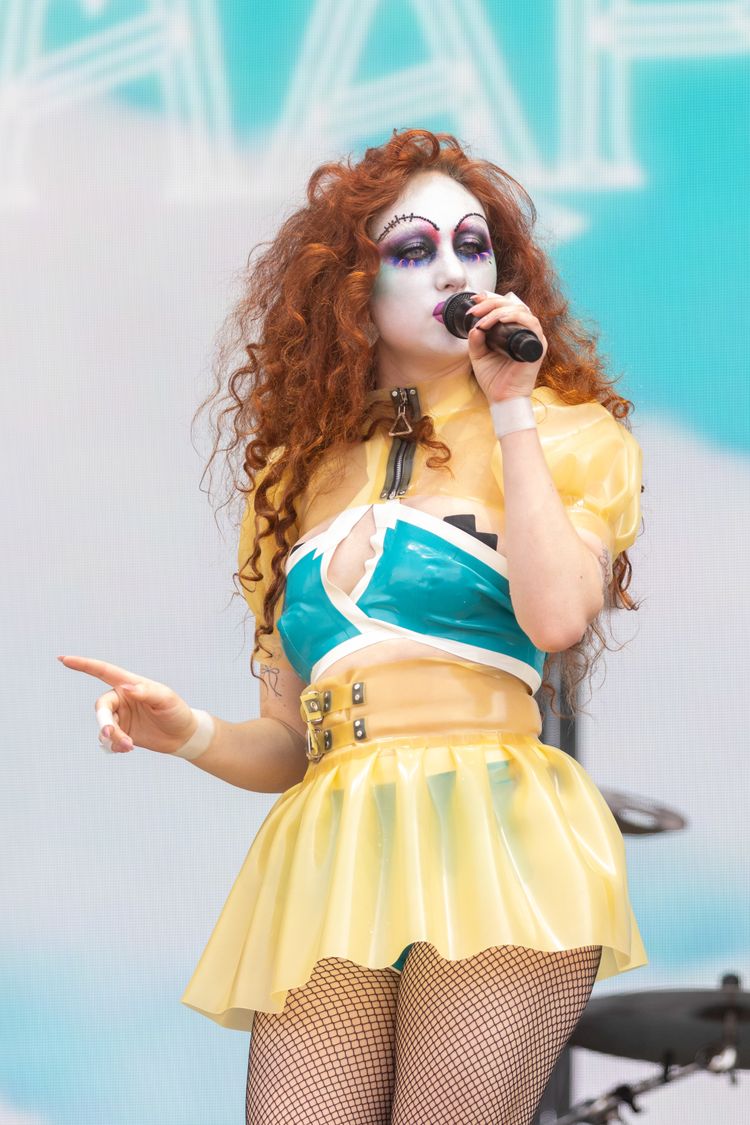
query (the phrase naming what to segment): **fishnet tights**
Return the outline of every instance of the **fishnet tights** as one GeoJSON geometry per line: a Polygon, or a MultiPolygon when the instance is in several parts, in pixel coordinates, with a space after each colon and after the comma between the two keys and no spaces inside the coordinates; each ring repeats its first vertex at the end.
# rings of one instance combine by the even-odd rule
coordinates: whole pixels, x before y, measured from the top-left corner
{"type": "Polygon", "coordinates": [[[400,984],[397,1015],[395,1089],[391,1125],[529,1125],[550,1075],[589,998],[601,958],[600,945],[552,953],[514,946],[493,947],[461,962],[445,961],[429,943],[417,943],[408,956],[400,984]]]}
{"type": "Polygon", "coordinates": [[[282,1013],[255,1012],[251,1037],[246,1102],[246,1125],[328,1125],[384,1125],[389,1122],[394,1072],[394,1044],[399,975],[387,969],[373,970],[336,957],[318,961],[307,984],[288,993],[282,1013]]]}
{"type": "Polygon", "coordinates": [[[550,953],[514,946],[493,947],[462,961],[446,961],[429,942],[413,944],[400,977],[388,969],[372,970],[335,957],[319,961],[308,983],[289,992],[283,1013],[256,1012],[251,1039],[245,1125],[529,1125],[557,1059],[571,1035],[590,996],[601,957],[600,945],[550,953]]]}

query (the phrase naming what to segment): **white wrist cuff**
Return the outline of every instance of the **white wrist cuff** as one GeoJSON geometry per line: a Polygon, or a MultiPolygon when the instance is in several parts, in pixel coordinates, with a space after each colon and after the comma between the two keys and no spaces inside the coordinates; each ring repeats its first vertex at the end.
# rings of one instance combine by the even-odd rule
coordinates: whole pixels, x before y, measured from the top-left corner
{"type": "Polygon", "coordinates": [[[178,756],[192,761],[208,749],[215,732],[215,724],[211,715],[204,710],[190,708],[198,724],[197,728],[190,738],[178,749],[173,752],[174,756],[178,756]]]}
{"type": "Polygon", "coordinates": [[[490,410],[492,417],[495,434],[499,438],[516,431],[536,428],[536,422],[530,397],[520,396],[490,403],[490,410]]]}

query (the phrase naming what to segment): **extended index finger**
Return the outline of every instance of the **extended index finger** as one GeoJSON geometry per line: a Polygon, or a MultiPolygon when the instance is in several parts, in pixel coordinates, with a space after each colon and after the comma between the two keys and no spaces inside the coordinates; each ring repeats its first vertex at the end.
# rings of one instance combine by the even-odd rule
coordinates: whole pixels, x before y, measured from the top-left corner
{"type": "Polygon", "coordinates": [[[108,662],[79,656],[66,655],[57,657],[66,667],[83,672],[101,680],[112,687],[117,687],[125,683],[140,683],[142,678],[118,666],[108,662]]]}

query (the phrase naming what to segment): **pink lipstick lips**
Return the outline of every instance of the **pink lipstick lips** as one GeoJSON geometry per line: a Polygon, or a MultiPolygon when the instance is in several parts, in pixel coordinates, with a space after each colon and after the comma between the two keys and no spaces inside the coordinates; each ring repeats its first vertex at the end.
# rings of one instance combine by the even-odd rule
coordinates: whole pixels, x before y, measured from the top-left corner
{"type": "Polygon", "coordinates": [[[442,323],[443,322],[442,315],[442,311],[447,301],[443,301],[438,304],[434,308],[432,313],[433,317],[442,323]]]}

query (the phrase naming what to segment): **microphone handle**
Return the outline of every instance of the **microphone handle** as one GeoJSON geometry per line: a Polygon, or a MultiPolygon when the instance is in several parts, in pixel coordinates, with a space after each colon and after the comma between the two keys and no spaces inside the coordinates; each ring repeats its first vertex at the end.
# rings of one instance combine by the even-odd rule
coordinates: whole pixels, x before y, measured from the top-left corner
{"type": "MultiPolygon", "coordinates": [[[[537,335],[532,331],[518,324],[503,322],[499,322],[484,330],[486,343],[489,349],[495,352],[506,355],[510,358],[519,362],[536,362],[543,353],[543,346],[537,335]]],[[[467,335],[471,328],[476,327],[476,319],[467,311],[464,321],[464,325],[467,335]]]]}
{"type": "MultiPolygon", "coordinates": [[[[529,363],[538,361],[544,350],[541,341],[534,332],[517,324],[500,323],[493,324],[485,333],[486,342],[489,349],[506,355],[516,361],[529,363]]],[[[474,292],[464,291],[451,296],[444,304],[442,310],[442,318],[445,328],[456,337],[465,339],[476,324],[476,318],[472,315],[474,292]]]]}

